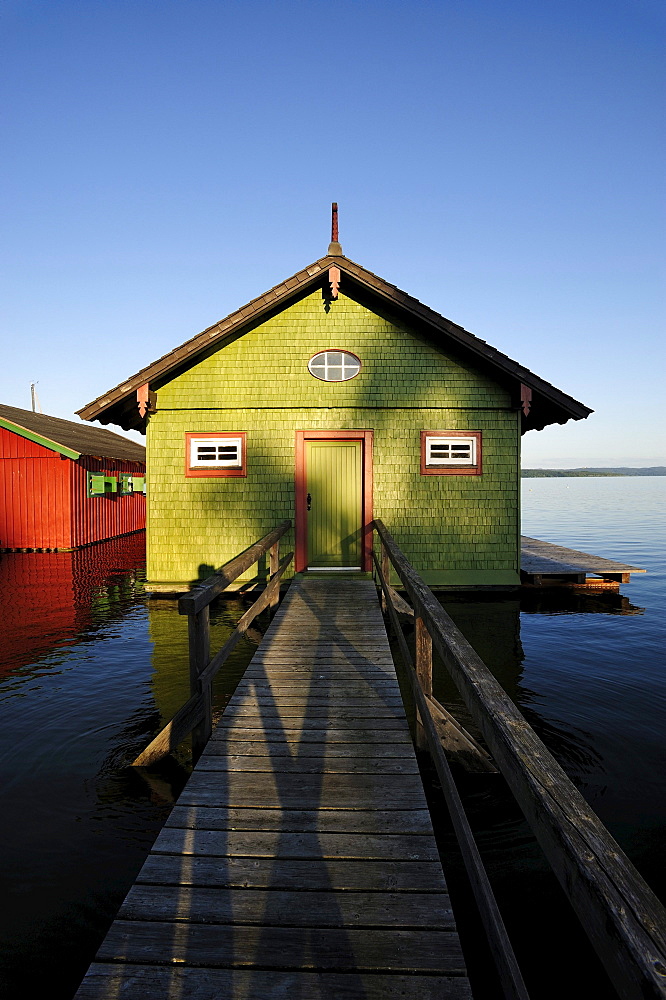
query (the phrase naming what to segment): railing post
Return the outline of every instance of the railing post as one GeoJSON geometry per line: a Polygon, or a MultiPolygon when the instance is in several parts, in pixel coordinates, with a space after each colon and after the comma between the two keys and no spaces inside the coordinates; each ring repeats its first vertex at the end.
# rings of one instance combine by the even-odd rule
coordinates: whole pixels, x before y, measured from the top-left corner
{"type": "Polygon", "coordinates": [[[211,686],[210,681],[202,687],[200,678],[210,659],[210,639],[209,606],[205,605],[199,612],[188,614],[189,661],[190,675],[190,692],[192,696],[198,695],[202,698],[204,710],[204,719],[192,731],[192,750],[195,763],[201,753],[212,732],[212,709],[211,686]]]}
{"type": "MultiPolygon", "coordinates": [[[[421,615],[420,608],[416,607],[417,612],[415,616],[415,669],[418,680],[426,698],[432,698],[432,639],[427,627],[421,615]]],[[[420,749],[427,749],[427,739],[420,718],[417,712],[417,744],[420,749]]]]}
{"type": "MultiPolygon", "coordinates": [[[[269,581],[274,576],[278,569],[279,565],[279,551],[280,541],[279,539],[270,547],[269,554],[269,581]]],[[[269,602],[269,607],[272,609],[279,604],[279,588],[269,602]]]]}
{"type": "MultiPolygon", "coordinates": [[[[390,561],[388,552],[382,540],[381,543],[381,571],[387,585],[390,586],[390,561]]],[[[386,598],[382,589],[381,607],[384,614],[387,610],[386,598]]]]}

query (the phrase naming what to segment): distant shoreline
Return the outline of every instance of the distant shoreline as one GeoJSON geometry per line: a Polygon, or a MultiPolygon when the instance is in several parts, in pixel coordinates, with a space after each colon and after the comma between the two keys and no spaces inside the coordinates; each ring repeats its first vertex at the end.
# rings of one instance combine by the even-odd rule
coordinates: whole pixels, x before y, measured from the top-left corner
{"type": "Polygon", "coordinates": [[[630,468],[623,467],[615,468],[587,468],[565,469],[522,469],[521,478],[603,477],[652,476],[666,476],[666,466],[656,466],[658,467],[630,468]]]}

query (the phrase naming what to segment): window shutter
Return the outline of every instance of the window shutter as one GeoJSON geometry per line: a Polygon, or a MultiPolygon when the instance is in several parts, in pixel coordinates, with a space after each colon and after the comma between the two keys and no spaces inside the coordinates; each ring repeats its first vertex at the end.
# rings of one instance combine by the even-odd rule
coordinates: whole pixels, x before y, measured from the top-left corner
{"type": "Polygon", "coordinates": [[[103,495],[105,491],[105,477],[102,475],[96,475],[89,472],[88,474],[87,487],[87,493],[88,497],[103,495]]]}

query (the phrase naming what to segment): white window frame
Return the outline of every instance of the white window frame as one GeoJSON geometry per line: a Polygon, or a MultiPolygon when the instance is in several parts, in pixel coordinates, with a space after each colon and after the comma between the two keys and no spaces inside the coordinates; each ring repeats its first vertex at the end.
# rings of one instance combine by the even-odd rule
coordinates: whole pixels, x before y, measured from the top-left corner
{"type": "Polygon", "coordinates": [[[214,437],[190,438],[190,469],[219,468],[241,468],[243,460],[242,437],[229,437],[223,435],[214,437]],[[205,447],[210,448],[215,446],[216,450],[222,447],[231,447],[233,444],[236,448],[236,457],[232,459],[224,459],[216,458],[212,460],[200,459],[197,453],[199,449],[205,447]]]}
{"type": "Polygon", "coordinates": [[[472,436],[454,437],[433,436],[427,435],[426,440],[426,467],[445,466],[460,466],[467,467],[476,465],[476,438],[472,436]],[[445,446],[449,448],[449,456],[433,455],[432,450],[433,446],[445,446]],[[458,454],[453,454],[454,449],[460,449],[462,445],[469,448],[468,454],[463,457],[458,454]]]}
{"type": "Polygon", "coordinates": [[[186,432],[185,473],[187,477],[205,477],[224,476],[237,477],[246,475],[246,432],[198,432],[186,432]],[[219,457],[219,447],[235,448],[235,454],[227,457],[219,457]],[[215,457],[202,457],[198,451],[202,448],[215,448],[215,457]]]}
{"type": "Polygon", "coordinates": [[[430,431],[422,430],[421,435],[421,475],[482,475],[482,433],[478,431],[430,431]],[[448,454],[432,454],[435,445],[449,445],[448,454]],[[467,450],[465,454],[454,453],[462,446],[467,450]]]}
{"type": "Polygon", "coordinates": [[[338,348],[331,348],[318,352],[309,359],[308,366],[308,370],[312,376],[322,381],[333,382],[341,382],[348,381],[356,377],[360,373],[362,365],[361,361],[354,353],[344,349],[338,348]],[[336,379],[329,378],[329,355],[342,355],[342,364],[331,364],[331,369],[337,369],[341,372],[342,378],[336,379]],[[323,368],[323,374],[319,374],[313,370],[313,365],[317,368],[323,368]],[[345,376],[345,370],[353,371],[353,374],[345,376]],[[314,364],[323,357],[323,364],[314,364]],[[353,365],[347,363],[349,359],[353,359],[353,365]]]}

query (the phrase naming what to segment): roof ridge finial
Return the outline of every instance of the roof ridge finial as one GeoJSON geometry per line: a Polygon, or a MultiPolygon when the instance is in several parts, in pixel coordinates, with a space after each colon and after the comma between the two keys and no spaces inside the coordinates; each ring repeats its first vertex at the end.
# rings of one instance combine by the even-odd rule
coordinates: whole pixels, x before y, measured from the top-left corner
{"type": "Polygon", "coordinates": [[[329,245],[328,254],[329,255],[343,256],[342,247],[338,241],[339,237],[338,232],[338,203],[333,201],[332,206],[331,242],[329,245]]]}

